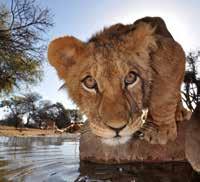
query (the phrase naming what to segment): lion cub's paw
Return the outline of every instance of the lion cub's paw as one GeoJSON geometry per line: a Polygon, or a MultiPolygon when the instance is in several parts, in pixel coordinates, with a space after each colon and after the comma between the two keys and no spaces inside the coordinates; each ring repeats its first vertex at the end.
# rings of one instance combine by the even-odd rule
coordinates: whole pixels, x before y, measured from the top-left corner
{"type": "Polygon", "coordinates": [[[183,107],[182,106],[181,110],[176,112],[176,121],[185,121],[186,119],[186,121],[190,120],[192,113],[192,112],[188,110],[183,107]]]}
{"type": "Polygon", "coordinates": [[[144,134],[143,138],[147,141],[152,144],[160,144],[164,145],[165,144],[170,140],[172,141],[176,139],[177,135],[177,130],[176,123],[168,125],[163,125],[148,129],[144,132],[144,134]]]}

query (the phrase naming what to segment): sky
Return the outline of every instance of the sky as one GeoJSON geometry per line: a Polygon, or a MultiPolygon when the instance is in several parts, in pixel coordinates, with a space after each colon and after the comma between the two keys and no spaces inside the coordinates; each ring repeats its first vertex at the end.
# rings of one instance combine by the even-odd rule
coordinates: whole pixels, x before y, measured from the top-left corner
{"type": "MultiPolygon", "coordinates": [[[[56,37],[67,35],[71,35],[83,41],[85,41],[91,37],[94,33],[113,24],[118,23],[129,24],[140,18],[147,16],[161,16],[165,21],[169,30],[175,39],[177,41],[181,44],[186,52],[200,48],[200,25],[199,21],[200,13],[200,0],[132,0],[36,0],[42,7],[47,7],[50,9],[53,16],[54,26],[48,33],[48,40],[47,44],[56,37]]],[[[44,70],[44,79],[38,86],[31,88],[31,91],[36,91],[42,95],[44,99],[50,100],[53,102],[61,102],[68,108],[74,108],[76,107],[67,95],[65,90],[57,91],[63,82],[59,80],[55,71],[48,63],[45,59],[44,70]]],[[[1,2],[6,0],[0,0],[1,2]]]]}

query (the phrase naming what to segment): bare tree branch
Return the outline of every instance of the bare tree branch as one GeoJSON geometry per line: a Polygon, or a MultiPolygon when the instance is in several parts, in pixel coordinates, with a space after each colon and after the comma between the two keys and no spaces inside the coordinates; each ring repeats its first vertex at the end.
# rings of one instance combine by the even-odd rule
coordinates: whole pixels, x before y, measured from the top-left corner
{"type": "Polygon", "coordinates": [[[47,8],[40,8],[35,2],[35,0],[11,0],[11,7],[6,9],[0,5],[0,15],[4,15],[0,17],[0,69],[0,93],[4,90],[11,91],[14,86],[19,88],[21,83],[33,83],[40,79],[41,70],[41,66],[44,60],[44,51],[46,50],[46,46],[44,45],[45,39],[45,34],[53,25],[52,20],[52,16],[47,8]]]}
{"type": "Polygon", "coordinates": [[[185,72],[184,85],[184,90],[182,93],[184,97],[183,100],[184,102],[191,111],[195,111],[194,110],[196,106],[199,102],[200,96],[200,79],[198,76],[198,70],[197,68],[199,63],[200,53],[199,53],[200,51],[196,51],[198,52],[190,52],[187,57],[187,71],[185,72]]]}

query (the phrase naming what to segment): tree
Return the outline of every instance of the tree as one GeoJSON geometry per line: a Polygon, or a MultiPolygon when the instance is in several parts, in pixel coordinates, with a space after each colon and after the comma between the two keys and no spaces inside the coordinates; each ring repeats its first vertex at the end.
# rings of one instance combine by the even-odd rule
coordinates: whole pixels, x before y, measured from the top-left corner
{"type": "Polygon", "coordinates": [[[25,94],[21,96],[13,96],[8,99],[4,100],[0,102],[0,107],[6,108],[9,113],[9,114],[7,117],[7,121],[11,121],[10,122],[17,127],[22,124],[22,119],[25,114],[27,115],[27,122],[26,124],[28,125],[31,115],[37,111],[37,102],[42,98],[39,94],[35,93],[28,93],[30,94],[25,94]]]}
{"type": "Polygon", "coordinates": [[[194,111],[196,106],[198,105],[199,107],[200,103],[200,76],[198,72],[199,70],[198,65],[199,67],[200,59],[200,51],[196,51],[198,52],[190,52],[186,58],[187,62],[187,69],[185,73],[184,82],[183,100],[187,106],[191,111],[194,111]]]}
{"type": "Polygon", "coordinates": [[[23,100],[25,100],[24,104],[26,105],[27,109],[27,116],[28,114],[27,119],[26,126],[30,126],[29,125],[32,115],[34,115],[37,111],[38,109],[37,102],[41,100],[43,98],[37,93],[31,93],[27,94],[24,94],[25,99],[23,100]]]}
{"type": "Polygon", "coordinates": [[[48,121],[50,120],[56,123],[56,126],[59,128],[64,128],[69,125],[71,121],[70,117],[70,113],[64,107],[61,103],[52,104],[49,102],[41,102],[44,104],[40,104],[40,106],[37,111],[36,111],[32,117],[34,121],[35,120],[37,124],[38,122],[39,127],[41,126],[42,122],[48,121]]]}
{"type": "Polygon", "coordinates": [[[0,65],[0,93],[7,93],[11,92],[15,88],[20,88],[22,84],[33,84],[40,80],[42,76],[42,63],[44,59],[44,51],[46,50],[46,46],[43,45],[45,41],[44,36],[45,34],[53,24],[49,10],[47,8],[43,9],[38,6],[34,0],[11,0],[11,6],[10,8],[0,3],[0,65]]]}
{"type": "Polygon", "coordinates": [[[7,118],[3,121],[10,124],[8,125],[13,125],[17,127],[21,125],[22,123],[22,119],[28,118],[24,122],[26,127],[41,127],[42,123],[46,123],[50,121],[55,122],[56,126],[59,128],[64,128],[70,125],[72,121],[73,122],[76,122],[82,120],[82,116],[79,110],[71,109],[73,110],[65,109],[65,107],[60,103],[52,103],[48,100],[42,100],[42,98],[39,94],[35,93],[30,93],[26,94],[23,94],[19,96],[13,96],[8,99],[2,100],[0,103],[0,109],[1,107],[5,109],[9,112],[7,118]]]}
{"type": "Polygon", "coordinates": [[[73,121],[74,123],[82,121],[83,117],[80,111],[76,109],[71,109],[73,110],[69,110],[70,114],[71,122],[73,121]]]}
{"type": "Polygon", "coordinates": [[[18,96],[14,96],[9,99],[5,100],[2,101],[0,107],[5,107],[9,113],[8,118],[8,119],[13,121],[10,121],[14,123],[13,124],[17,129],[17,127],[22,125],[22,116],[26,113],[28,108],[26,106],[24,97],[18,96]]]}

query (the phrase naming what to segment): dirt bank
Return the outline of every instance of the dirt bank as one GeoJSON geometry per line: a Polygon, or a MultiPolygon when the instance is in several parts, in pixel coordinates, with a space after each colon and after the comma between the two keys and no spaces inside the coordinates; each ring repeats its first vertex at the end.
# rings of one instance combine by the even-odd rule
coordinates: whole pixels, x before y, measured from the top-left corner
{"type": "Polygon", "coordinates": [[[55,133],[55,130],[48,129],[48,130],[37,129],[29,128],[16,129],[15,127],[3,126],[0,125],[0,136],[17,136],[24,137],[41,136],[62,136],[66,135],[66,132],[62,133],[63,134],[59,133],[55,133]]]}

